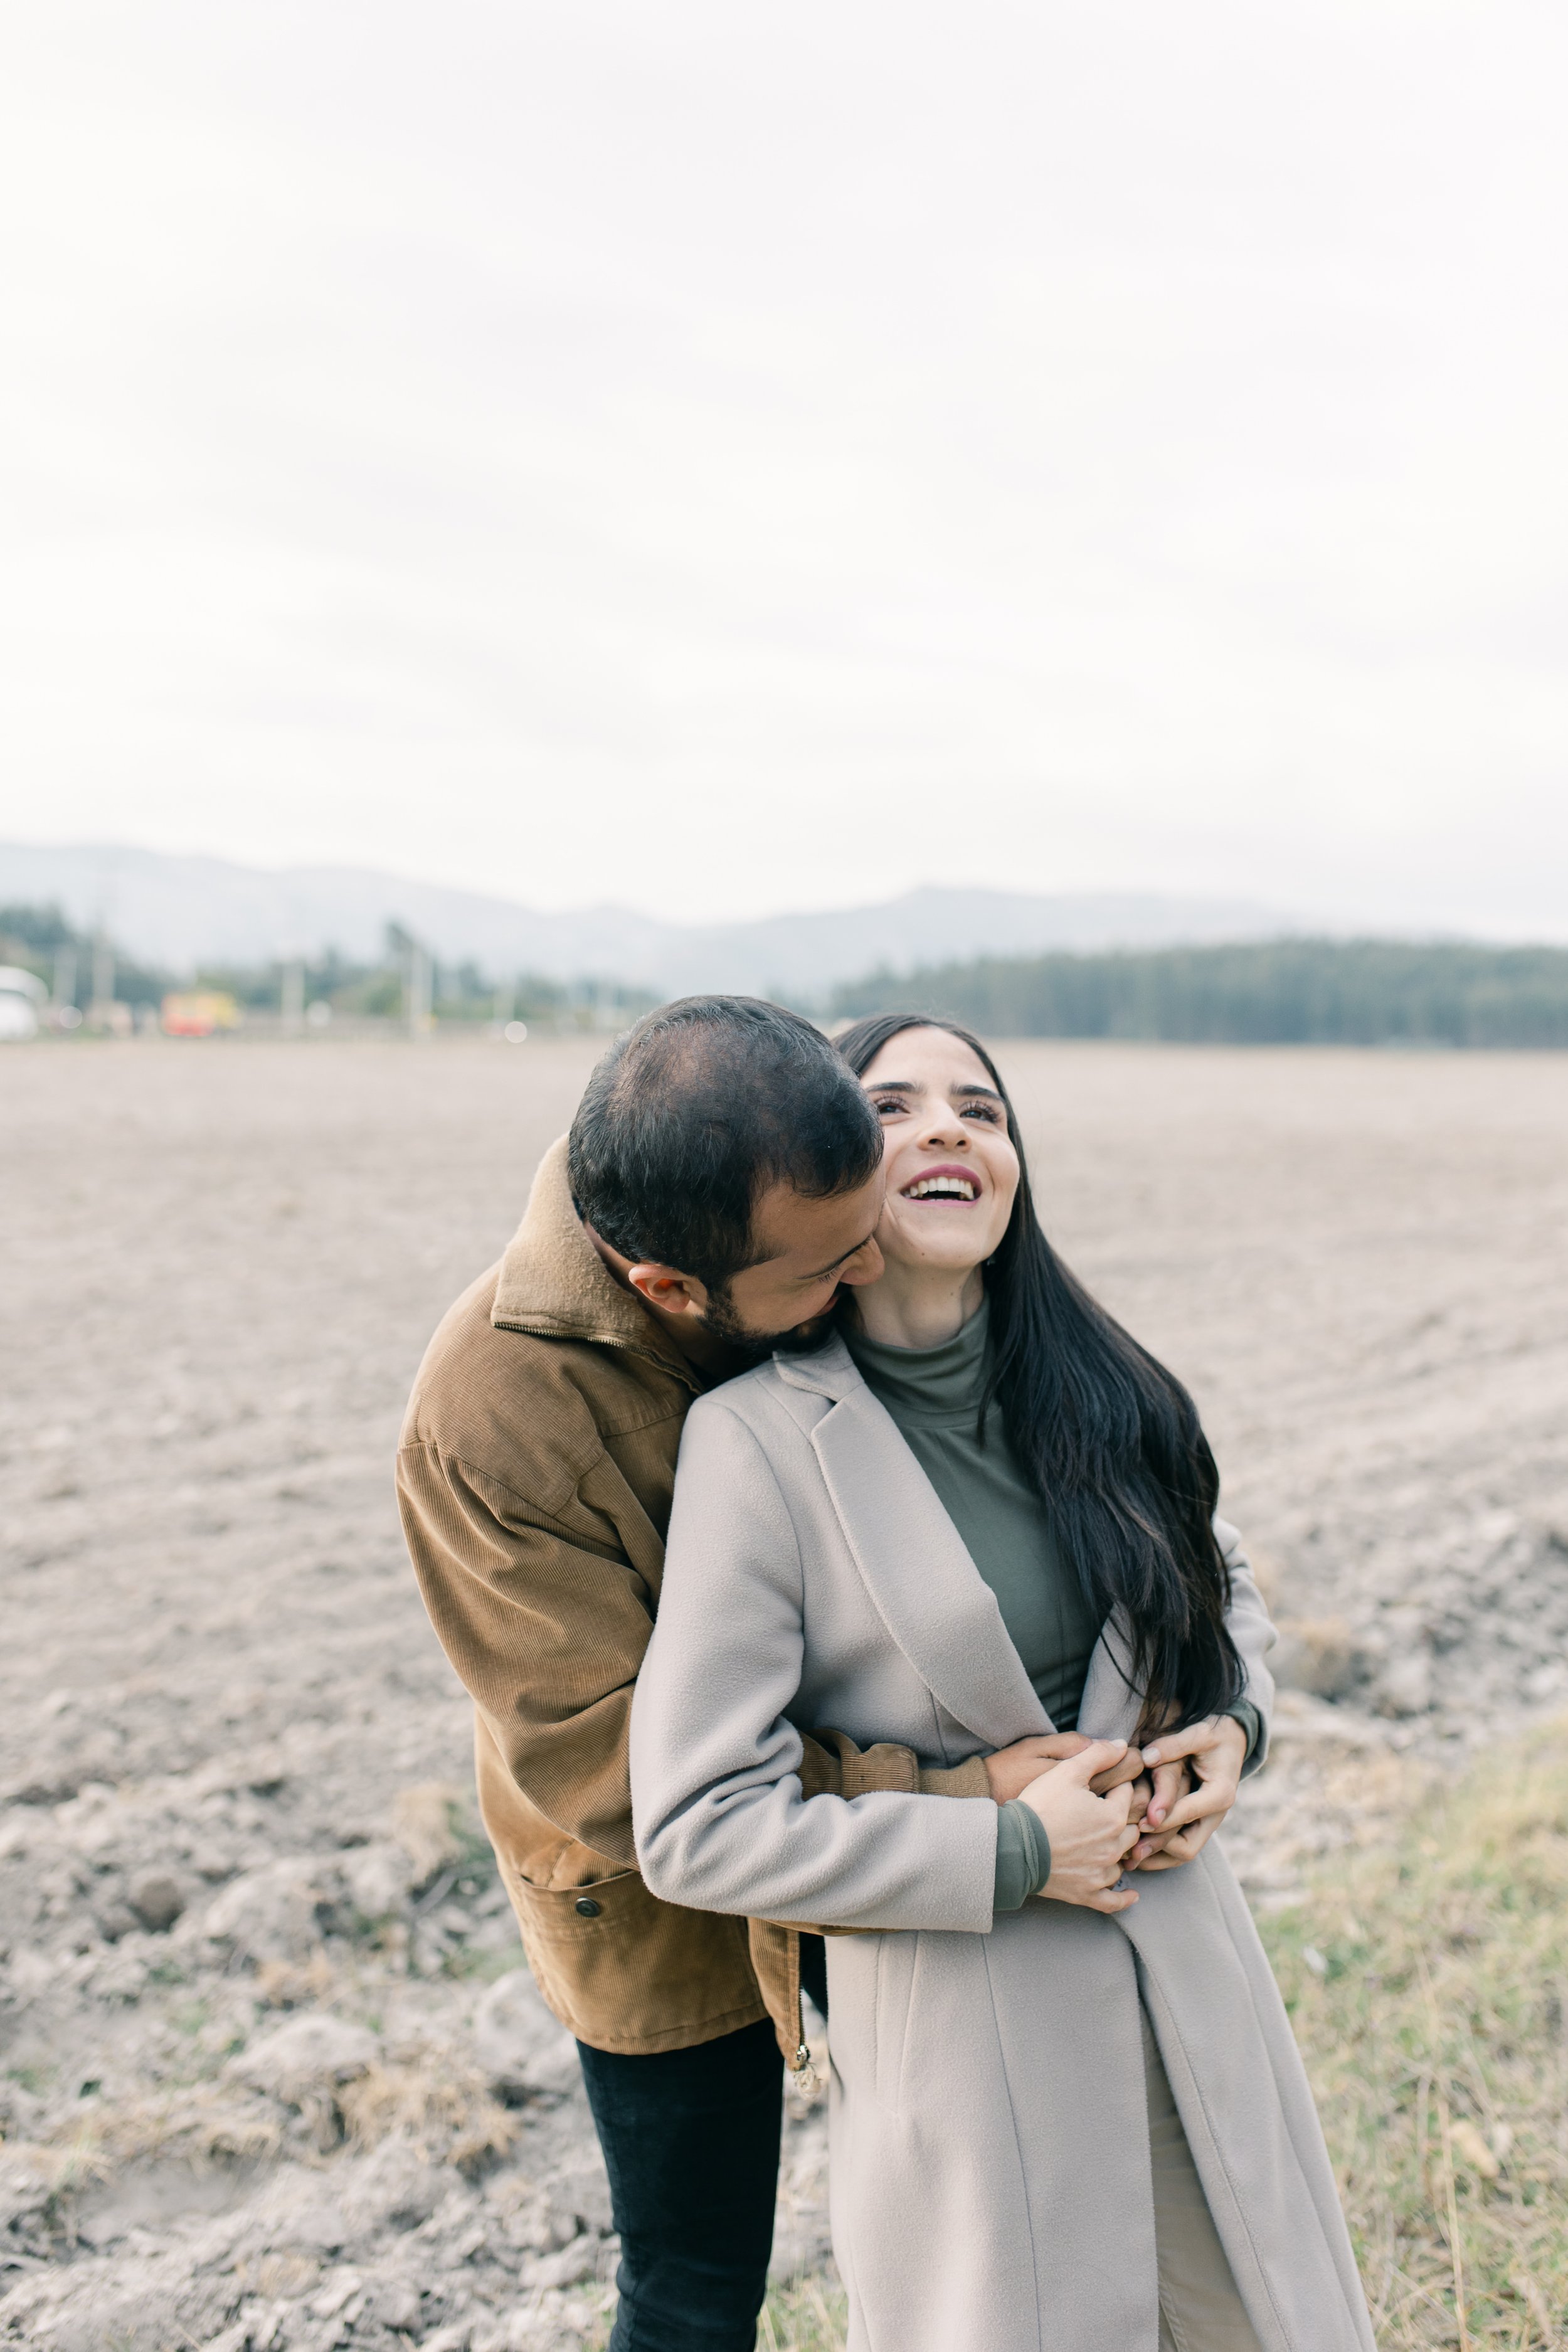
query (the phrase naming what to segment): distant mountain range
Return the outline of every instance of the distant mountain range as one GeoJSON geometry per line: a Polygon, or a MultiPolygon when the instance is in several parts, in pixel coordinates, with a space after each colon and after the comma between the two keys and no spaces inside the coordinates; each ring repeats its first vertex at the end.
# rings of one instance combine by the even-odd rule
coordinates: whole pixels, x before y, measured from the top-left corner
{"type": "Polygon", "coordinates": [[[1278,909],[1243,901],[1131,894],[1033,896],[975,888],[919,888],[883,904],[710,926],[679,926],[612,906],[544,913],[502,899],[356,868],[305,867],[274,870],[130,847],[0,844],[0,905],[55,903],[82,929],[102,924],[124,950],[142,961],[184,971],[201,962],[256,963],[333,948],[355,961],[377,959],[387,922],[399,922],[444,962],[472,961],[498,978],[529,971],[563,982],[593,977],[635,983],[666,996],[709,989],[805,998],[882,966],[896,971],[982,955],[1147,947],[1278,937],[1303,928],[1278,909]]]}

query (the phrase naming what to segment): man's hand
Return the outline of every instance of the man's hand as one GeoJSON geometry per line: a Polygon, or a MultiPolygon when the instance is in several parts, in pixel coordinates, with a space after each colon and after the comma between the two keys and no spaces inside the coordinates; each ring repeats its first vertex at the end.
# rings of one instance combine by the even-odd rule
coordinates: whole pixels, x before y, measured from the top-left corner
{"type": "MultiPolygon", "coordinates": [[[[984,1759],[990,1793],[999,1805],[1021,1796],[1031,1784],[1052,1767],[1079,1755],[1094,1743],[1079,1732],[1028,1736],[984,1759]]],[[[1096,1774],[1090,1783],[1093,1792],[1100,1796],[1124,1782],[1135,1780],[1144,1769],[1137,1751],[1130,1748],[1115,1763],[1096,1774]]]]}
{"type": "Polygon", "coordinates": [[[1152,1769],[1152,1794],[1144,1816],[1142,1836],[1127,1856],[1128,1866],[1152,1872],[1178,1866],[1194,1858],[1236,1802],[1247,1739],[1242,1727],[1232,1716],[1210,1717],[1181,1732],[1163,1735],[1142,1751],[1142,1764],[1152,1769]],[[1197,1785],[1182,1795],[1183,1778],[1189,1773],[1197,1785]]]}
{"type": "Polygon", "coordinates": [[[1086,1741],[1077,1756],[1054,1761],[1022,1794],[1044,1824],[1050,1843],[1051,1871],[1039,1898],[1059,1900],[1110,1915],[1125,1910],[1139,1899],[1135,1891],[1122,1886],[1123,1859],[1139,1833],[1129,1822],[1131,1790],[1127,1780],[1105,1798],[1092,1794],[1092,1778],[1121,1761],[1124,1742],[1086,1741]]]}

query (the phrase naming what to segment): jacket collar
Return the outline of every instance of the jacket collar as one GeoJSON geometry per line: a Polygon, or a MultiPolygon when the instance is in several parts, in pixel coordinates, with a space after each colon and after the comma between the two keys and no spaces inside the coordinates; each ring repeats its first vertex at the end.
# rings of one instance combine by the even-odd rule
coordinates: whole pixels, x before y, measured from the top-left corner
{"type": "MultiPolygon", "coordinates": [[[[995,1598],[890,1415],[866,1382],[837,1334],[809,1356],[774,1356],[773,1370],[786,1385],[829,1399],[833,1408],[815,1423],[811,1439],[832,1501],[858,1568],[892,1638],[947,1713],[994,1747],[1052,1727],[1004,1625],[995,1598]]],[[[1141,1701],[1127,1675],[1131,1644],[1114,1618],[1104,1625],[1091,1658],[1079,1713],[1079,1727],[1093,1736],[1131,1738],[1137,1727],[1141,1701]]]]}
{"type": "Polygon", "coordinates": [[[835,1331],[822,1345],[811,1352],[795,1355],[779,1352],[772,1359],[774,1372],[789,1386],[821,1395],[837,1402],[867,1386],[842,1338],[835,1331]]]}
{"type": "Polygon", "coordinates": [[[489,1318],[493,1326],[552,1339],[577,1340],[622,1349],[648,1359],[700,1394],[707,1384],[637,1300],[616,1282],[585,1233],[572,1199],[567,1167],[567,1138],[552,1144],[536,1172],[522,1222],[502,1258],[489,1318]]]}

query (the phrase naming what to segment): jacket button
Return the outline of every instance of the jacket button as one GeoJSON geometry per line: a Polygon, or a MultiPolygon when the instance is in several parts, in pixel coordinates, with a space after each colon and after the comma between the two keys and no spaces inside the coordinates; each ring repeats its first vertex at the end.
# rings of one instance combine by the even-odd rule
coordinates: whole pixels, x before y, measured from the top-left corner
{"type": "Polygon", "coordinates": [[[577,1913],[584,1917],[592,1918],[599,1916],[601,1907],[598,1902],[590,1896],[584,1895],[577,1900],[574,1906],[577,1913]]]}

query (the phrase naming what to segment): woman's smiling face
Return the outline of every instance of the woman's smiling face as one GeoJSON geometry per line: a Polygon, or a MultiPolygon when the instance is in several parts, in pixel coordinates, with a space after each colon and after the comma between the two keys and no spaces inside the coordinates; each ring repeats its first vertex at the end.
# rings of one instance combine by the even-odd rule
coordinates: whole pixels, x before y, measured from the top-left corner
{"type": "Polygon", "coordinates": [[[1018,1183],[1018,1160],[1007,1130],[1006,1112],[988,1072],[971,1048],[942,1028],[921,1027],[902,1031],[887,1044],[863,1074],[862,1084],[879,1112],[886,1139],[887,1198],[876,1237],[885,1257],[898,1265],[953,1271],[979,1265],[993,1255],[1007,1228],[1018,1183]]]}

